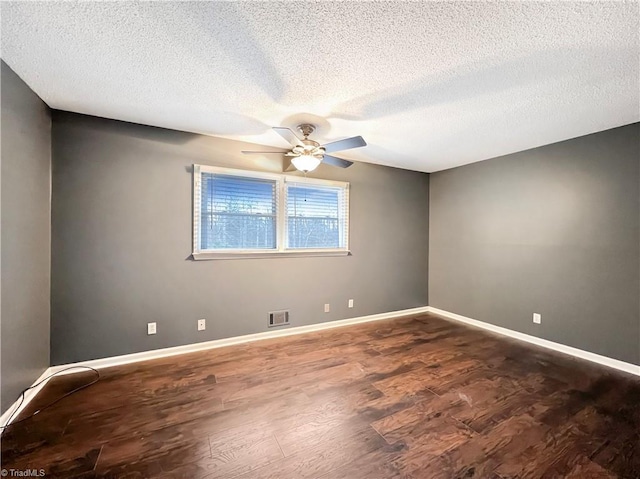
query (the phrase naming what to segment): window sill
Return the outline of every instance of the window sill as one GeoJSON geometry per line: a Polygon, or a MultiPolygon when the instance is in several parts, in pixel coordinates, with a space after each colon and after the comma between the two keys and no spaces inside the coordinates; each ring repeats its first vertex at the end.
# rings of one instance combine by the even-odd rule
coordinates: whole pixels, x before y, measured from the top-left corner
{"type": "Polygon", "coordinates": [[[350,250],[297,250],[295,251],[271,251],[249,252],[198,252],[192,254],[192,259],[197,261],[206,260],[244,259],[271,258],[298,257],[318,257],[341,256],[351,256],[350,250]]]}

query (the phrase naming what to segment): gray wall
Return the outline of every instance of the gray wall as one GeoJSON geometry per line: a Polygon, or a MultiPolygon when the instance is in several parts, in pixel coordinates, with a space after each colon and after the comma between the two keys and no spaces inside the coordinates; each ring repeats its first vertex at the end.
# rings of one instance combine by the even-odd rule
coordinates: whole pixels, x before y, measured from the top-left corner
{"type": "Polygon", "coordinates": [[[430,180],[429,300],[431,306],[624,361],[640,364],[640,230],[640,123],[611,130],[515,154],[432,174],[430,180]],[[542,325],[531,323],[534,311],[542,314],[542,325]]]}
{"type": "Polygon", "coordinates": [[[204,261],[189,261],[192,243],[191,168],[194,163],[279,171],[280,163],[242,156],[239,151],[255,145],[55,111],[53,116],[52,363],[59,364],[265,331],[268,311],[290,308],[292,325],[296,326],[427,305],[428,174],[358,163],[346,170],[322,166],[312,176],[351,182],[351,257],[252,259],[204,261]],[[146,323],[157,321],[157,336],[146,335],[146,323]],[[196,320],[207,318],[207,331],[196,332],[196,320]],[[323,303],[331,303],[331,313],[323,313],[323,303]],[[347,300],[353,297],[356,307],[347,310],[347,300]]]}
{"type": "Polygon", "coordinates": [[[38,97],[3,61],[1,65],[1,213],[1,329],[1,408],[3,412],[15,401],[22,390],[30,385],[49,365],[50,299],[50,231],[51,153],[51,121],[49,109],[38,97]]]}

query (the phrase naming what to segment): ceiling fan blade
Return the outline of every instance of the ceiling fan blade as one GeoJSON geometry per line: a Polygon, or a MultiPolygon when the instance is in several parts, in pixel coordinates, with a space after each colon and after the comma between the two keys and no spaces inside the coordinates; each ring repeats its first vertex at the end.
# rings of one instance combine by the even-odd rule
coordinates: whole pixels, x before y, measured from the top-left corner
{"type": "Polygon", "coordinates": [[[289,172],[297,170],[291,161],[291,158],[287,157],[285,157],[283,161],[283,172],[289,172]]]}
{"type": "Polygon", "coordinates": [[[289,143],[293,146],[303,145],[301,141],[297,136],[291,129],[284,127],[273,127],[273,130],[285,139],[289,143]]]}
{"type": "Polygon", "coordinates": [[[336,141],[322,146],[325,150],[325,151],[329,153],[344,150],[356,148],[366,146],[367,144],[361,136],[358,136],[336,141]]]}
{"type": "Polygon", "coordinates": [[[353,163],[353,162],[330,155],[325,154],[323,157],[323,163],[343,168],[346,168],[354,164],[353,163]]]}
{"type": "Polygon", "coordinates": [[[289,150],[284,150],[280,151],[241,151],[241,153],[246,154],[279,154],[281,155],[287,152],[289,150]]]}

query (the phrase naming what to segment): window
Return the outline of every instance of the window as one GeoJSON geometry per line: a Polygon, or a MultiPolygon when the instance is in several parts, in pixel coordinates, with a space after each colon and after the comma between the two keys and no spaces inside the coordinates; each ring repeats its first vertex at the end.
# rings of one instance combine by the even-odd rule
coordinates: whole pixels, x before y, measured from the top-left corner
{"type": "Polygon", "coordinates": [[[254,257],[280,255],[327,255],[348,254],[348,237],[349,187],[348,183],[194,165],[194,259],[209,259],[254,257]]]}
{"type": "Polygon", "coordinates": [[[333,248],[332,249],[346,248],[346,188],[338,186],[326,186],[310,184],[292,183],[286,182],[287,245],[287,249],[333,248]]]}
{"type": "Polygon", "coordinates": [[[200,217],[201,221],[200,250],[268,250],[277,248],[276,232],[277,226],[277,198],[276,181],[273,180],[207,173],[202,173],[201,180],[200,217]]]}

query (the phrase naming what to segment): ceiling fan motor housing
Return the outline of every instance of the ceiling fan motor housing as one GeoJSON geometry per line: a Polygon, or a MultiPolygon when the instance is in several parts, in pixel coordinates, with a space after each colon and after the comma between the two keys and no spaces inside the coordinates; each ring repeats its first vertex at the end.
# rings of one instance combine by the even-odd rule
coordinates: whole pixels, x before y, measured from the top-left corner
{"type": "Polygon", "coordinates": [[[311,124],[300,124],[297,128],[300,133],[305,137],[300,142],[301,144],[294,147],[291,153],[296,156],[303,155],[313,156],[322,159],[325,152],[324,148],[317,142],[309,139],[307,137],[315,131],[315,126],[311,124]]]}

